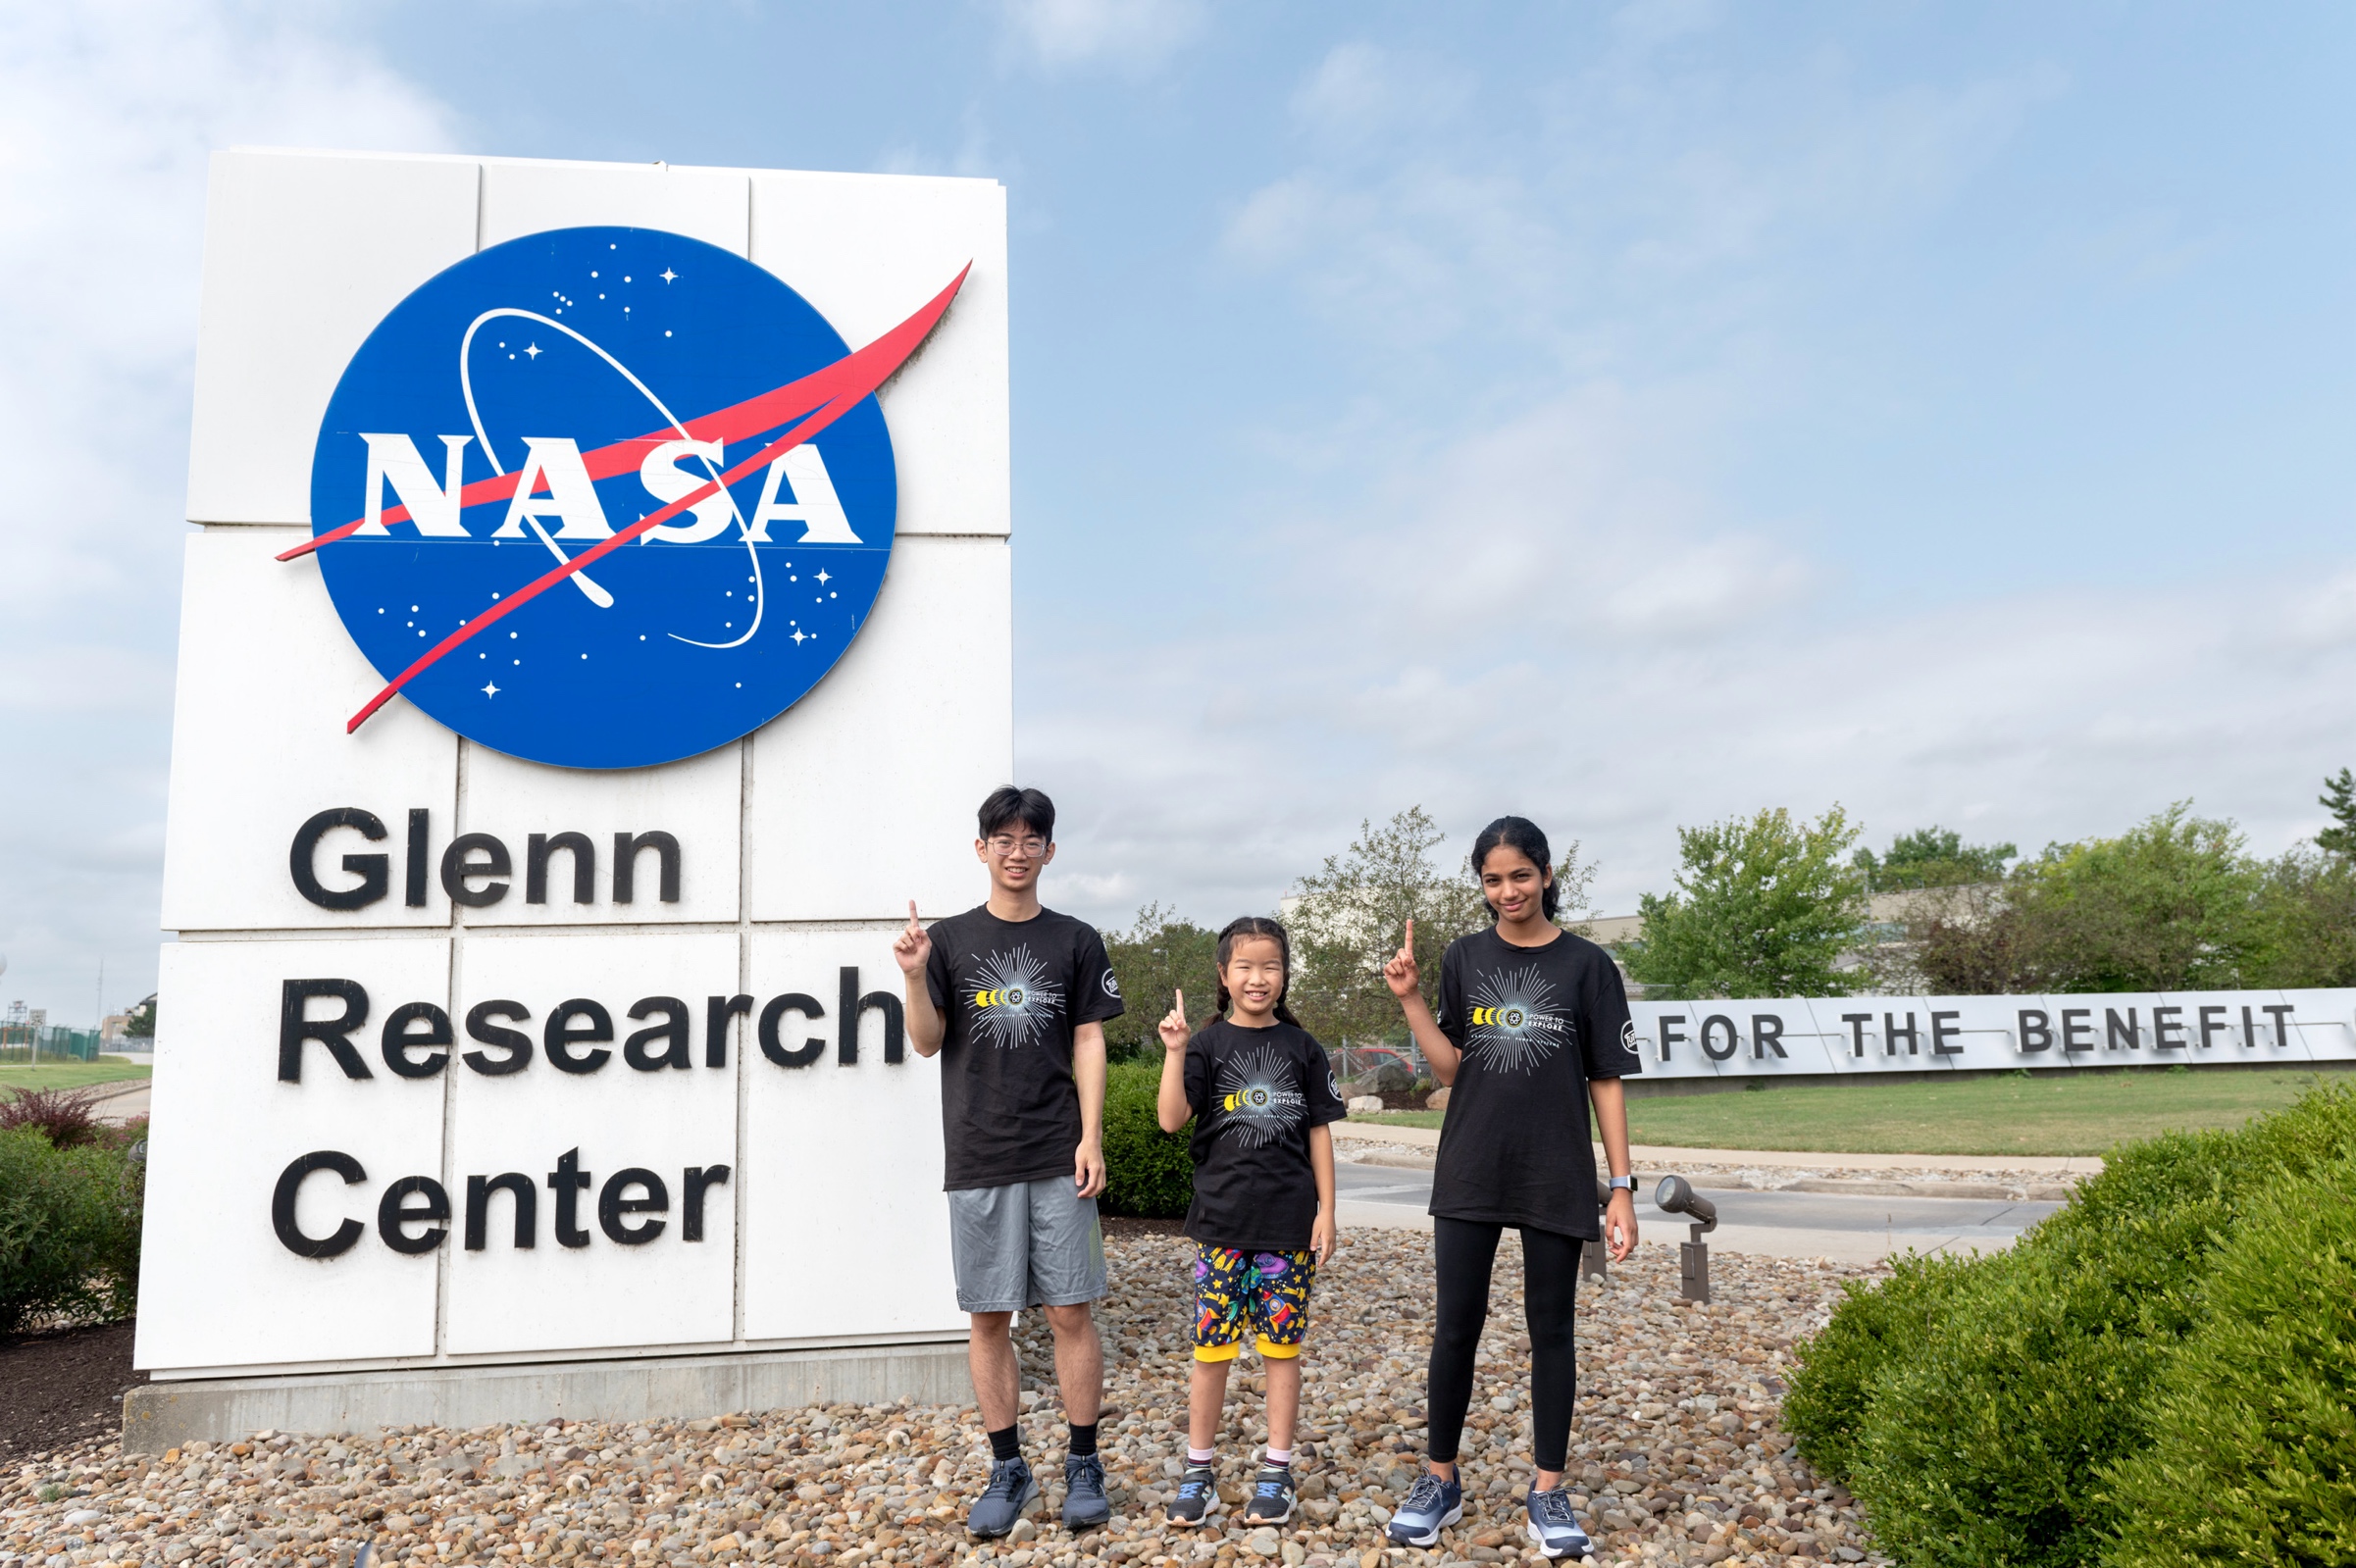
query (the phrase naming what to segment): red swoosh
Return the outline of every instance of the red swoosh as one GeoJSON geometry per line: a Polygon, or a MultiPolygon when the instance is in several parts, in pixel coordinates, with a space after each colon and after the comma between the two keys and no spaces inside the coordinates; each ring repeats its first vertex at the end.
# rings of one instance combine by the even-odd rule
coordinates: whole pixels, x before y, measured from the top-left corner
{"type": "MultiPolygon", "coordinates": [[[[691,422],[686,427],[698,439],[736,439],[805,415],[782,436],[682,497],[618,531],[503,598],[447,635],[396,677],[347,722],[347,733],[353,732],[414,678],[474,635],[562,581],[817,434],[880,387],[930,334],[970,273],[970,263],[943,291],[899,326],[839,361],[784,386],[691,422]]],[[[635,447],[672,437],[668,431],[619,442],[588,455],[592,477],[616,474],[636,464],[635,447]]],[[[283,561],[349,534],[362,524],[355,521],[281,555],[283,561]]],[[[494,479],[466,486],[461,505],[474,505],[476,491],[503,482],[494,479]]],[[[483,495],[487,500],[513,494],[514,476],[508,476],[504,491],[483,495]]],[[[393,508],[386,510],[384,521],[396,521],[393,508]]]]}

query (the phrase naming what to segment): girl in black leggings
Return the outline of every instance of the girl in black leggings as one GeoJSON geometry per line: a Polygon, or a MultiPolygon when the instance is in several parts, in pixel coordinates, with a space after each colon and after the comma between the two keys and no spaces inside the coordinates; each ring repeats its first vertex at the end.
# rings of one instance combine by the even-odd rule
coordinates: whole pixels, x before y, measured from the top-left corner
{"type": "Polygon", "coordinates": [[[1562,1487],[1575,1393],[1574,1306],[1580,1245],[1599,1237],[1588,1105],[1607,1152],[1613,1188],[1601,1227],[1614,1260],[1626,1258],[1637,1239],[1621,1077],[1641,1071],[1623,986],[1604,949],[1556,926],[1558,899],[1546,836],[1526,819],[1505,816],[1477,836],[1471,860],[1494,920],[1492,929],[1454,941],[1443,958],[1438,1018],[1421,997],[1411,928],[1383,973],[1437,1079],[1452,1090],[1438,1155],[1432,1198],[1438,1282],[1437,1320],[1427,1384],[1428,1468],[1389,1525],[1391,1540],[1427,1546],[1463,1514],[1456,1462],[1498,1242],[1506,1225],[1520,1229],[1524,1257],[1525,1310],[1532,1346],[1532,1434],[1537,1474],[1527,1499],[1529,1536],[1549,1557],[1585,1556],[1590,1546],[1562,1487]]]}

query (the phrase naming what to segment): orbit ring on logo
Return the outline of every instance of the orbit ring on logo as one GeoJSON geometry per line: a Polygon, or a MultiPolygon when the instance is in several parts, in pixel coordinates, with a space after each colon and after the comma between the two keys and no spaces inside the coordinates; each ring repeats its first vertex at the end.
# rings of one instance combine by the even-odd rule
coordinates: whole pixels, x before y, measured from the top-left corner
{"type": "Polygon", "coordinates": [[[887,570],[896,520],[896,467],[875,390],[928,335],[961,285],[964,275],[892,331],[854,353],[810,303],[774,276],[732,252],[659,229],[582,228],[534,234],[481,251],[423,283],[384,318],[348,364],[323,418],[312,469],[313,538],[281,559],[319,551],[322,576],[347,632],[388,683],[346,727],[353,730],[396,691],[458,734],[531,761],[593,770],[648,766],[696,755],[755,731],[805,695],[843,655],[872,610],[887,570]]]}

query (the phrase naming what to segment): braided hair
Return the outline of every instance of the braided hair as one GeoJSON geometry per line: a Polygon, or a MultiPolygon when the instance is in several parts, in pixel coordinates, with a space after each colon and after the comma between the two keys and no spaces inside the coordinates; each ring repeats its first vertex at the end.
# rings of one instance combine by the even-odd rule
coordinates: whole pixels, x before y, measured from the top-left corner
{"type": "Polygon", "coordinates": [[[1231,1004],[1231,995],[1224,979],[1224,970],[1238,940],[1251,937],[1272,938],[1279,947],[1286,977],[1273,1011],[1278,1021],[1296,1028],[1302,1027],[1286,1003],[1290,978],[1290,946],[1288,934],[1280,921],[1264,916],[1243,916],[1229,923],[1219,934],[1215,959],[1217,983],[1213,1021],[1224,1018],[1231,1004]]]}
{"type": "MultiPolygon", "coordinates": [[[[1513,848],[1527,857],[1540,871],[1544,885],[1542,891],[1542,911],[1549,923],[1556,920],[1560,903],[1560,890],[1552,872],[1551,850],[1545,835],[1533,822],[1519,816],[1504,816],[1492,822],[1475,837],[1470,859],[1475,879],[1479,879],[1489,854],[1500,845],[1513,848]]],[[[1493,923],[1500,917],[1494,904],[1488,906],[1493,923]]]]}

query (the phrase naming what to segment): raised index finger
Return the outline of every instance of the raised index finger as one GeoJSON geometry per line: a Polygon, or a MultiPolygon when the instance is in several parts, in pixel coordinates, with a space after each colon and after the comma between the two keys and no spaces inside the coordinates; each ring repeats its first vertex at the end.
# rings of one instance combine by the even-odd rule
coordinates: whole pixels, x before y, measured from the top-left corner
{"type": "Polygon", "coordinates": [[[1405,942],[1406,948],[1409,956],[1412,957],[1413,941],[1413,922],[1411,917],[1406,922],[1405,942]]]}
{"type": "Polygon", "coordinates": [[[915,900],[910,900],[908,904],[909,920],[909,930],[915,931],[920,929],[920,925],[915,900]]]}
{"type": "Polygon", "coordinates": [[[1174,990],[1175,1001],[1176,1005],[1175,1009],[1182,1019],[1186,1016],[1182,990],[1174,990]]]}

